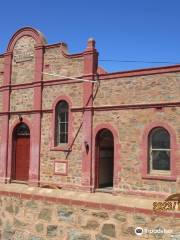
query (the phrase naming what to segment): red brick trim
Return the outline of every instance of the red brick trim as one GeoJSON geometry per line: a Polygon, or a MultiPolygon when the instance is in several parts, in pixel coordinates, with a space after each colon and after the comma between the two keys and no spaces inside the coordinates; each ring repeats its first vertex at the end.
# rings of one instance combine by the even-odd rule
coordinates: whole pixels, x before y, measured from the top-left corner
{"type": "Polygon", "coordinates": [[[174,65],[172,66],[167,66],[151,68],[140,69],[127,71],[119,72],[110,73],[104,74],[100,74],[99,76],[99,80],[107,80],[119,78],[131,77],[147,75],[160,74],[165,73],[180,72],[180,65],[174,65]]]}
{"type": "Polygon", "coordinates": [[[74,58],[79,58],[83,57],[84,53],[85,52],[74,54],[69,54],[65,53],[61,48],[61,52],[64,57],[69,59],[74,58]]]}
{"type": "MultiPolygon", "coordinates": [[[[2,122],[1,127],[1,139],[3,139],[3,143],[1,143],[0,160],[0,176],[2,180],[4,177],[4,180],[2,181],[6,181],[7,173],[8,152],[8,144],[9,124],[9,116],[8,114],[1,117],[2,122]]],[[[5,54],[4,55],[4,74],[3,83],[4,89],[2,95],[2,110],[5,112],[9,112],[10,108],[10,89],[8,86],[7,88],[4,86],[9,85],[10,85],[11,79],[12,58],[12,53],[10,52],[5,54]]]]}
{"type": "MultiPolygon", "coordinates": [[[[178,107],[180,106],[180,102],[166,102],[168,103],[164,103],[142,104],[126,105],[126,104],[110,106],[89,107],[73,107],[71,108],[71,112],[84,112],[85,110],[88,111],[109,111],[118,110],[137,109],[144,109],[153,108],[157,109],[162,107],[163,108],[174,107],[178,107]]],[[[46,112],[50,113],[53,112],[53,109],[33,109],[31,110],[22,110],[21,112],[17,111],[8,111],[0,112],[0,115],[15,114],[15,115],[19,113],[25,114],[29,114],[29,113],[33,114],[39,112],[46,112]]]]}
{"type": "Polygon", "coordinates": [[[76,81],[69,79],[63,79],[65,78],[62,79],[48,80],[32,82],[28,83],[15,84],[9,85],[10,84],[6,85],[0,86],[0,92],[4,92],[3,91],[10,88],[10,86],[12,90],[22,89],[31,88],[39,87],[43,85],[44,86],[50,86],[64,84],[71,84],[82,83],[82,81],[80,79],[76,81]]]}
{"type": "Polygon", "coordinates": [[[9,42],[7,49],[8,53],[9,51],[13,51],[13,49],[17,40],[24,36],[29,36],[35,39],[36,43],[39,45],[43,45],[47,42],[46,41],[43,35],[37,30],[30,27],[25,27],[20,29],[14,34],[9,42]]]}
{"type": "MultiPolygon", "coordinates": [[[[83,105],[84,109],[83,116],[82,131],[83,129],[82,150],[82,184],[83,186],[87,186],[91,185],[92,177],[92,139],[93,117],[93,113],[92,109],[93,103],[93,86],[94,86],[92,82],[83,82],[83,105]]],[[[98,54],[95,48],[95,42],[93,39],[89,39],[88,42],[87,47],[84,53],[84,78],[92,80],[94,80],[94,76],[95,76],[97,72],[98,58],[98,54]]]]}
{"type": "MultiPolygon", "coordinates": [[[[32,138],[32,144],[33,142],[32,152],[33,160],[31,161],[29,177],[29,181],[32,184],[39,181],[40,175],[40,159],[41,139],[41,114],[42,113],[38,112],[34,114],[33,115],[32,123],[33,121],[32,138]]],[[[45,42],[39,32],[36,33],[38,33],[36,41],[35,52],[35,67],[34,82],[42,82],[43,78],[43,74],[42,73],[43,69],[44,53],[44,49],[43,45],[45,42]]],[[[34,88],[34,97],[33,102],[34,100],[34,109],[37,110],[41,110],[42,108],[42,84],[36,84],[34,88]]]]}
{"type": "Polygon", "coordinates": [[[53,151],[71,151],[72,144],[73,140],[72,138],[73,132],[72,121],[73,123],[72,113],[71,111],[72,103],[71,99],[68,97],[70,96],[62,95],[58,97],[57,97],[52,106],[53,111],[52,118],[52,129],[50,133],[50,137],[51,149],[53,151]],[[56,124],[56,108],[57,104],[62,100],[64,100],[68,103],[69,107],[69,112],[68,129],[68,143],[63,145],[56,146],[55,140],[56,124]]]}
{"type": "Polygon", "coordinates": [[[176,134],[174,130],[170,125],[165,122],[156,121],[151,123],[145,127],[144,132],[142,138],[142,142],[140,147],[141,151],[140,157],[141,161],[141,168],[142,178],[149,179],[165,180],[174,181],[176,180],[177,171],[176,167],[176,163],[178,159],[177,154],[177,149],[176,138],[176,134]],[[171,171],[170,172],[170,176],[158,176],[150,175],[148,172],[148,136],[151,130],[157,127],[162,127],[166,129],[169,132],[171,141],[171,160],[170,167],[171,171]]]}
{"type": "Polygon", "coordinates": [[[64,46],[62,47],[67,47],[67,44],[63,42],[60,42],[58,43],[45,45],[45,49],[48,49],[60,47],[64,46]]]}
{"type": "MultiPolygon", "coordinates": [[[[178,107],[180,106],[180,102],[164,102],[160,103],[155,103],[137,104],[126,104],[116,105],[98,106],[93,106],[92,109],[94,111],[109,111],[118,110],[137,109],[141,109],[154,108],[158,110],[161,108],[168,107],[178,107]]],[[[73,107],[71,110],[74,112],[81,112],[88,109],[86,108],[88,107],[73,107]]]]}
{"type": "Polygon", "coordinates": [[[108,129],[113,134],[114,142],[114,174],[113,187],[117,187],[120,181],[119,175],[121,170],[120,161],[120,138],[117,131],[111,124],[107,123],[103,123],[96,126],[93,132],[93,151],[92,169],[93,187],[95,190],[96,186],[96,180],[97,170],[96,165],[97,167],[96,150],[96,137],[99,131],[100,131],[103,129],[108,129]]]}

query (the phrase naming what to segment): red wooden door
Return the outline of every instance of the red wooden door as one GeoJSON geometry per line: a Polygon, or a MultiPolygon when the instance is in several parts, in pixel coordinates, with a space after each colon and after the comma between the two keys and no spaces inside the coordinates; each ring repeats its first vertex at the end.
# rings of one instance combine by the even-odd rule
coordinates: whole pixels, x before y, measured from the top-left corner
{"type": "Polygon", "coordinates": [[[30,136],[17,136],[17,138],[15,140],[15,159],[14,164],[13,179],[16,180],[23,181],[27,181],[29,177],[29,167],[30,149],[30,136]]]}

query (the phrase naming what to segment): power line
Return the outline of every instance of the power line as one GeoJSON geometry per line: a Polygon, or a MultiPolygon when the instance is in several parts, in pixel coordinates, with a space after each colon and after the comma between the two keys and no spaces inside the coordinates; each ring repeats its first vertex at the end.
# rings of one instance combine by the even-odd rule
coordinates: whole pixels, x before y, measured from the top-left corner
{"type": "Polygon", "coordinates": [[[132,63],[130,62],[135,63],[151,63],[155,64],[159,63],[168,64],[180,64],[180,63],[175,62],[163,61],[150,61],[136,60],[124,60],[110,59],[99,59],[99,61],[104,62],[117,62],[132,63]]]}
{"type": "Polygon", "coordinates": [[[42,72],[43,74],[51,76],[53,76],[57,77],[55,76],[60,77],[66,79],[77,80],[75,81],[79,80],[78,81],[88,82],[97,83],[97,81],[93,80],[86,79],[75,77],[77,76],[64,76],[59,74],[53,73],[42,72]]]}

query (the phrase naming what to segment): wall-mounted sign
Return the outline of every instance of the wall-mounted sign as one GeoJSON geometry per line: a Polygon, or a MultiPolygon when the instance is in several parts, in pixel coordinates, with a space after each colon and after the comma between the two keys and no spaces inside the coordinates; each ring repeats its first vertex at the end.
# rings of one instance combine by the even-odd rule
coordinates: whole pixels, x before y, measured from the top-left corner
{"type": "Polygon", "coordinates": [[[63,161],[55,161],[54,164],[54,174],[59,175],[67,175],[67,162],[63,161]]]}
{"type": "Polygon", "coordinates": [[[32,60],[34,57],[34,52],[32,51],[25,51],[18,54],[15,54],[14,56],[14,60],[16,63],[32,60]]]}

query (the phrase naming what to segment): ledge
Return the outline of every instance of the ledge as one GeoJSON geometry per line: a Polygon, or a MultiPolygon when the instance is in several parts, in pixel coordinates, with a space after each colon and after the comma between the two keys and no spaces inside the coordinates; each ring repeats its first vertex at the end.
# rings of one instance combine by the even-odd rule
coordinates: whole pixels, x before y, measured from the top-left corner
{"type": "MultiPolygon", "coordinates": [[[[152,210],[154,201],[158,200],[146,198],[147,199],[141,198],[143,197],[129,195],[129,196],[122,195],[120,196],[116,196],[105,193],[93,193],[81,192],[73,191],[58,189],[51,189],[41,188],[22,184],[18,184],[12,183],[14,184],[0,184],[0,195],[3,196],[15,197],[23,199],[31,199],[41,201],[45,201],[67,205],[72,205],[85,207],[90,208],[112,210],[112,211],[116,210],[123,211],[131,213],[140,213],[149,215],[168,216],[172,216],[180,219],[180,212],[174,211],[176,212],[155,212],[152,210]]],[[[159,201],[163,201],[166,199],[159,199],[159,201]]]]}
{"type": "Polygon", "coordinates": [[[176,179],[176,176],[170,176],[166,175],[168,176],[164,175],[145,175],[141,177],[143,178],[142,179],[158,180],[167,181],[174,181],[175,183],[176,179]]]}
{"type": "Polygon", "coordinates": [[[62,147],[64,146],[60,147],[62,146],[58,146],[56,147],[52,147],[51,146],[50,151],[60,151],[69,152],[73,150],[67,146],[62,147]]]}

